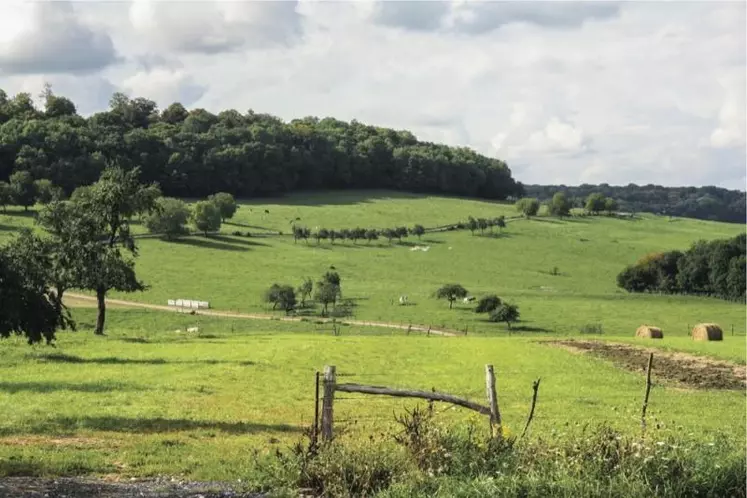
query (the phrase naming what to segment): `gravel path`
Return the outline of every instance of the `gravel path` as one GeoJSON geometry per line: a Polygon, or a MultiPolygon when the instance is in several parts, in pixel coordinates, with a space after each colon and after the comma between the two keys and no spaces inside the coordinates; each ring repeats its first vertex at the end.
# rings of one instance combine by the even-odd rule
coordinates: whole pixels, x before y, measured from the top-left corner
{"type": "Polygon", "coordinates": [[[0,496],[4,498],[166,498],[265,498],[267,495],[237,491],[225,483],[215,482],[197,482],[181,481],[170,478],[162,478],[143,480],[131,480],[116,482],[90,478],[53,478],[11,477],[9,478],[0,478],[0,496]]]}

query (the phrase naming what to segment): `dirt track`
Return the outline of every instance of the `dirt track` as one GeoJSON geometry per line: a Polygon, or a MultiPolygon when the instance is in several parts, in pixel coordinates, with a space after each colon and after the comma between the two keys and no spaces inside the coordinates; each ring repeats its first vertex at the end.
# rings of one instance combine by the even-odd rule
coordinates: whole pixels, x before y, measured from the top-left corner
{"type": "MultiPolygon", "coordinates": [[[[238,313],[210,310],[203,310],[196,311],[196,315],[231,318],[265,320],[277,320],[299,322],[304,320],[300,317],[279,317],[275,315],[246,313],[238,313]]],[[[115,307],[133,307],[163,311],[178,312],[178,308],[171,306],[158,305],[113,299],[106,298],[106,303],[115,307]]],[[[376,327],[394,329],[407,330],[408,326],[398,324],[383,322],[376,322],[344,319],[336,321],[341,324],[376,327]]],[[[416,332],[428,333],[441,336],[454,336],[461,335],[453,331],[429,328],[425,326],[413,324],[409,327],[411,331],[416,332]]],[[[64,296],[71,298],[76,301],[96,303],[96,297],[73,293],[68,293],[64,296]]],[[[328,318],[314,318],[315,321],[331,322],[332,320],[328,318]]]]}
{"type": "Polygon", "coordinates": [[[639,347],[623,344],[598,341],[570,340],[546,341],[547,344],[569,349],[575,352],[587,353],[609,360],[627,370],[645,372],[650,352],[654,354],[652,371],[654,377],[676,382],[688,388],[738,390],[744,392],[747,383],[745,367],[726,361],[679,352],[673,352],[660,349],[639,347]]]}
{"type": "Polygon", "coordinates": [[[238,491],[223,483],[186,482],[168,478],[163,478],[115,482],[90,478],[57,478],[51,479],[28,477],[0,478],[0,495],[4,498],[94,498],[224,498],[262,498],[267,495],[238,491]]]}

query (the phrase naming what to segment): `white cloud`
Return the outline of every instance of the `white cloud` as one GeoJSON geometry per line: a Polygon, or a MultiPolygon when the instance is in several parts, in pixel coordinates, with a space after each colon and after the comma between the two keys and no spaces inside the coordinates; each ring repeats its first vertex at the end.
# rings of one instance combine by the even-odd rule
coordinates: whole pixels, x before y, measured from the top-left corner
{"type": "MultiPolygon", "coordinates": [[[[740,3],[678,2],[569,3],[565,2],[385,2],[176,2],[139,0],[132,2],[75,3],[75,23],[112,40],[116,51],[127,59],[84,77],[73,74],[81,66],[63,61],[35,76],[24,75],[23,68],[0,68],[0,86],[10,93],[34,87],[37,94],[46,78],[58,93],[70,95],[82,110],[105,107],[105,99],[87,97],[115,82],[118,89],[156,100],[161,107],[178,100],[216,112],[229,108],[273,113],[287,119],[309,115],[328,116],[411,130],[422,139],[469,146],[507,161],[518,180],[528,183],[576,183],[588,181],[615,183],[712,184],[745,188],[745,5],[740,3]],[[51,74],[67,68],[69,74],[51,74]]],[[[23,8],[0,15],[0,62],[7,39],[17,39],[40,24],[23,8]]]]}
{"type": "Polygon", "coordinates": [[[133,97],[140,96],[151,99],[157,103],[161,109],[176,101],[186,106],[190,106],[200,98],[205,93],[206,87],[195,82],[193,78],[182,69],[171,69],[164,67],[158,67],[138,72],[125,80],[122,85],[126,92],[133,97]]]}
{"type": "Polygon", "coordinates": [[[218,2],[209,0],[198,2],[160,2],[153,0],[133,0],[129,13],[130,21],[136,32],[150,45],[180,52],[214,54],[236,50],[246,47],[255,48],[289,44],[297,39],[300,32],[300,17],[296,11],[296,1],[218,2]]]}
{"type": "Polygon", "coordinates": [[[3,4],[0,19],[0,74],[79,73],[96,71],[116,62],[118,58],[111,39],[105,32],[81,22],[71,2],[17,2],[12,0],[3,4]]]}

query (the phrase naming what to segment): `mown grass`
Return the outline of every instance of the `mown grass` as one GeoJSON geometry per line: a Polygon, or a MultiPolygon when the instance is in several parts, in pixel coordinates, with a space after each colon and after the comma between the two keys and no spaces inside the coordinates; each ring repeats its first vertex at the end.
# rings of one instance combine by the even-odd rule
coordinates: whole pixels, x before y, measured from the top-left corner
{"type": "MultiPolygon", "coordinates": [[[[529,409],[532,380],[543,377],[532,435],[571,436],[588,424],[606,423],[627,433],[636,433],[644,384],[642,375],[617,369],[608,362],[544,345],[525,337],[427,337],[420,335],[359,335],[353,331],[334,337],[329,330],[316,330],[314,324],[267,321],[237,321],[200,317],[200,337],[175,332],[194,323],[195,316],[134,310],[110,310],[110,334],[101,338],[92,335],[93,309],[74,310],[82,330],[62,333],[57,347],[29,346],[18,338],[0,342],[0,474],[118,474],[130,476],[178,474],[195,479],[238,479],[250,472],[254,463],[253,449],[265,454],[300,439],[313,419],[314,373],[328,363],[338,366],[339,381],[446,391],[480,401],[484,398],[484,364],[496,365],[501,409],[508,434],[519,433],[529,409]]],[[[657,383],[652,390],[648,422],[663,433],[682,434],[706,442],[722,431],[741,441],[745,436],[744,393],[735,392],[697,391],[657,383]]],[[[356,441],[392,428],[394,413],[413,406],[414,401],[341,394],[335,406],[336,427],[345,440],[356,441]]],[[[483,417],[442,405],[437,407],[439,421],[451,423],[471,421],[483,425],[483,417]]]]}
{"type": "MultiPolygon", "coordinates": [[[[121,297],[164,305],[168,299],[183,297],[210,301],[215,308],[251,312],[266,311],[261,294],[274,282],[297,285],[306,275],[316,279],[333,265],[342,277],[344,296],[356,299],[355,318],[430,325],[482,333],[508,333],[505,325],[490,324],[470,310],[474,307],[458,304],[454,310],[431,296],[442,283],[459,282],[475,296],[493,292],[519,306],[523,319],[518,331],[574,333],[586,324],[601,324],[606,335],[628,336],[642,323],[656,324],[672,335],[685,335],[694,323],[710,320],[744,335],[744,306],[715,299],[679,296],[630,295],[616,287],[615,277],[623,267],[650,251],[688,247],[695,239],[730,237],[743,230],[744,226],[648,216],[635,221],[603,217],[580,217],[563,220],[544,218],[511,221],[505,232],[473,236],[467,231],[426,234],[421,242],[412,237],[399,244],[381,240],[372,244],[294,242],[290,235],[269,237],[237,237],[229,235],[235,227],[224,225],[222,235],[208,238],[196,236],[172,243],[151,239],[142,239],[138,270],[152,288],[145,293],[121,297]],[[408,295],[411,306],[396,305],[399,295],[408,295]],[[414,245],[430,246],[427,252],[411,250],[414,245]]],[[[488,217],[514,213],[511,206],[481,201],[381,193],[291,195],[281,200],[262,200],[243,205],[234,222],[289,232],[289,221],[299,217],[302,224],[332,228],[408,225],[416,223],[432,226],[464,220],[469,216],[488,217]]]]}
{"type": "MultiPolygon", "coordinates": [[[[605,422],[627,434],[638,431],[643,376],[623,371],[606,361],[537,343],[535,337],[578,335],[584,325],[602,325],[603,337],[745,362],[744,306],[715,299],[683,296],[629,295],[616,288],[615,275],[645,252],[687,247],[695,240],[731,237],[745,226],[647,216],[634,220],[595,218],[513,220],[502,234],[471,235],[468,231],[433,233],[403,243],[294,243],[289,234],[292,219],[311,228],[382,227],[420,223],[429,227],[477,217],[513,214],[513,207],[498,203],[380,192],[307,194],[246,202],[218,237],[192,236],[176,243],[146,238],[139,240],[138,275],[150,285],[149,291],[132,295],[112,293],[114,297],[159,304],[175,298],[209,300],[214,309],[270,313],[260,296],[272,282],[298,284],[305,275],[316,279],[333,265],[342,277],[343,297],[354,299],[353,318],[467,330],[467,337],[405,336],[401,330],[347,326],[335,338],[329,325],[308,322],[254,321],[113,308],[108,311],[108,336],[93,337],[94,309],[74,309],[80,331],[60,333],[57,347],[29,346],[18,338],[0,342],[0,475],[116,474],[130,476],[180,474],[192,479],[242,480],[255,472],[254,449],[264,454],[298,440],[312,420],[314,372],[329,364],[337,365],[341,381],[445,391],[483,401],[484,363],[495,364],[501,409],[509,433],[520,431],[530,405],[532,380],[543,377],[531,437],[572,438],[586,425],[605,422]],[[431,296],[438,286],[450,282],[461,282],[474,296],[492,292],[518,305],[523,318],[510,333],[506,326],[489,323],[459,302],[453,310],[431,296]],[[686,336],[693,324],[704,321],[721,323],[727,335],[722,343],[694,343],[686,336]],[[663,341],[637,341],[631,337],[641,323],[663,327],[663,341]],[[408,294],[411,306],[392,305],[401,294],[408,294]],[[284,231],[284,236],[256,236],[269,230],[284,231]],[[235,230],[254,232],[252,237],[230,235],[235,230]],[[176,333],[198,325],[200,334],[176,333]],[[416,244],[431,247],[427,252],[409,250],[416,244]]],[[[745,439],[744,393],[694,390],[656,381],[649,408],[650,428],[664,434],[709,443],[722,431],[738,442],[745,439]]],[[[335,405],[337,425],[343,440],[355,445],[370,435],[392,429],[393,413],[414,406],[412,401],[345,395],[335,405]]],[[[395,486],[391,496],[450,496],[467,488],[445,482],[395,486]]],[[[31,226],[33,218],[13,209],[9,215],[0,214],[0,242],[23,226],[31,226]]],[[[485,422],[462,410],[439,406],[437,418],[445,423],[485,422]]],[[[477,479],[469,489],[495,490],[496,482],[477,479]]]]}

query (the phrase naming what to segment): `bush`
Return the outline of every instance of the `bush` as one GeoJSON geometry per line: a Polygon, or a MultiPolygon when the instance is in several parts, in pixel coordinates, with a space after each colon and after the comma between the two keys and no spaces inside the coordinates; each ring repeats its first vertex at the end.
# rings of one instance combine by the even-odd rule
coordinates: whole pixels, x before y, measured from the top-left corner
{"type": "Polygon", "coordinates": [[[241,236],[242,234],[242,232],[240,231],[236,231],[232,232],[232,235],[237,236],[241,236]]]}
{"type": "Polygon", "coordinates": [[[496,309],[500,306],[502,302],[500,298],[496,295],[483,296],[480,300],[479,300],[475,310],[476,313],[489,313],[496,309]]]}
{"type": "Polygon", "coordinates": [[[168,239],[174,239],[189,232],[186,225],[190,215],[189,208],[185,202],[179,199],[164,197],[156,199],[156,209],[146,217],[145,224],[150,232],[163,234],[168,239]]]}

